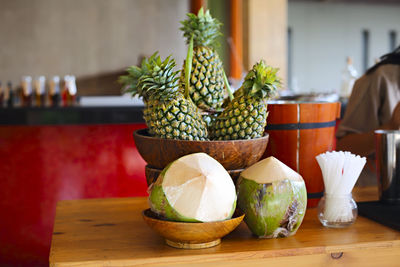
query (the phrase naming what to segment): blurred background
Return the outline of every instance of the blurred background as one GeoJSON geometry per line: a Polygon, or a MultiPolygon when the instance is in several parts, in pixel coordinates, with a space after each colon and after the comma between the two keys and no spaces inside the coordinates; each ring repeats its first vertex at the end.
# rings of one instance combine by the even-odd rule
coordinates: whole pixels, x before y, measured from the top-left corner
{"type": "MultiPolygon", "coordinates": [[[[21,77],[27,75],[34,77],[42,75],[49,79],[53,76],[75,75],[79,96],[121,95],[121,90],[115,79],[130,65],[137,65],[143,56],[151,55],[156,50],[163,56],[172,54],[180,67],[187,52],[179,23],[190,9],[190,1],[178,0],[120,0],[116,1],[102,0],[70,1],[52,0],[1,0],[0,16],[1,20],[0,27],[1,44],[0,55],[0,80],[5,85],[9,80],[17,87],[21,82],[21,77]]],[[[400,20],[400,6],[397,0],[335,0],[243,1],[240,16],[232,14],[231,1],[226,0],[201,1],[208,7],[213,15],[223,22],[221,45],[218,50],[229,77],[240,78],[237,74],[232,74],[232,65],[237,65],[244,73],[257,60],[263,58],[268,62],[281,67],[281,75],[285,82],[285,88],[294,93],[327,92],[339,92],[343,73],[346,68],[347,57],[351,58],[353,66],[359,76],[382,55],[390,51],[399,44],[400,20]],[[241,27],[242,40],[232,40],[232,22],[240,18],[240,25],[234,25],[235,30],[241,27]]]]}
{"type": "Polygon", "coordinates": [[[288,73],[287,80],[290,89],[296,92],[336,92],[340,89],[343,71],[346,67],[347,56],[351,58],[359,77],[383,55],[393,50],[399,45],[400,23],[400,1],[349,0],[345,1],[332,0],[322,1],[309,1],[291,0],[288,5],[288,73]]]}
{"type": "Polygon", "coordinates": [[[179,27],[187,12],[196,12],[202,6],[210,9],[211,14],[223,23],[218,52],[233,88],[238,88],[244,75],[256,61],[263,59],[269,64],[280,68],[279,74],[284,83],[280,98],[334,101],[340,100],[345,105],[355,79],[359,77],[384,54],[392,50],[400,44],[400,1],[392,0],[154,0],[0,0],[0,266],[48,266],[48,261],[57,201],[69,199],[146,196],[145,163],[137,151],[131,134],[135,130],[145,128],[140,100],[122,94],[117,80],[128,66],[139,64],[143,57],[152,55],[156,50],[164,57],[172,54],[180,68],[188,49],[179,27]]]}

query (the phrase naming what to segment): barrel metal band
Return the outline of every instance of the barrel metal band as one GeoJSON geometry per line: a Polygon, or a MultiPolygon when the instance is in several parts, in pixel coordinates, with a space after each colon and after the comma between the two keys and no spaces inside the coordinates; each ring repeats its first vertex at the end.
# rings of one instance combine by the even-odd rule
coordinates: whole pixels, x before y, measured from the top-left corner
{"type": "Polygon", "coordinates": [[[336,120],[332,120],[334,121],[325,122],[307,123],[298,123],[278,124],[267,124],[266,129],[267,130],[296,130],[301,129],[299,130],[308,129],[314,129],[321,128],[334,127],[336,124],[336,120]]]}
{"type": "Polygon", "coordinates": [[[317,199],[322,198],[323,194],[323,190],[322,192],[308,193],[307,194],[307,198],[310,199],[317,199]]]}

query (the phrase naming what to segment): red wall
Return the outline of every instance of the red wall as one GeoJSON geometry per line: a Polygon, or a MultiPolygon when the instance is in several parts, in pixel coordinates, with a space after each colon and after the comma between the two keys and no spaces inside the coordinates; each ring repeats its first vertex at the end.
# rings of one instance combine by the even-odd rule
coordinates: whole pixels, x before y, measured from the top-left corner
{"type": "Polygon", "coordinates": [[[48,261],[56,204],[58,200],[91,198],[145,196],[147,187],[144,172],[145,163],[136,150],[132,135],[134,130],[144,128],[145,124],[123,124],[119,125],[84,125],[62,126],[0,126],[0,266],[48,266],[48,261]]]}

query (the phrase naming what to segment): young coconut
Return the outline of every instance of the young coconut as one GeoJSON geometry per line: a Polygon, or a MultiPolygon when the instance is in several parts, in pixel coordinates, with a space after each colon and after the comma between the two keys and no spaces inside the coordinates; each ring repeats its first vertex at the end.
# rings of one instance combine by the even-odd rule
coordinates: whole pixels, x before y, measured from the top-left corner
{"type": "Polygon", "coordinates": [[[220,163],[205,153],[196,153],[181,157],[168,165],[160,174],[155,183],[151,185],[149,199],[151,210],[164,218],[175,221],[196,222],[203,222],[220,221],[230,219],[236,207],[236,193],[234,184],[229,174],[220,163]]]}
{"type": "Polygon", "coordinates": [[[238,180],[238,206],[246,215],[244,220],[253,234],[263,238],[267,238],[286,237],[295,234],[301,223],[305,214],[307,199],[306,189],[304,181],[300,175],[274,157],[269,157],[251,166],[242,172],[238,180]]]}

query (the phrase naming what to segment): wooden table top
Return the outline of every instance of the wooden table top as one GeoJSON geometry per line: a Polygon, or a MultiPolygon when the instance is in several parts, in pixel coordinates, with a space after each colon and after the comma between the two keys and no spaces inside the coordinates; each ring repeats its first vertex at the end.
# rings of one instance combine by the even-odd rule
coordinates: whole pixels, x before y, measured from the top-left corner
{"type": "MultiPolygon", "coordinates": [[[[362,263],[368,266],[372,264],[373,260],[379,260],[380,266],[396,266],[400,261],[400,232],[394,230],[359,216],[353,226],[342,229],[329,229],[322,226],[317,217],[316,208],[308,209],[303,222],[296,235],[287,238],[275,239],[260,239],[253,237],[244,222],[230,234],[222,239],[221,245],[206,249],[192,250],[178,249],[167,246],[162,238],[150,229],[143,220],[141,212],[148,207],[147,198],[119,198],[117,199],[95,199],[64,201],[58,203],[57,208],[50,257],[50,266],[123,266],[174,265],[209,266],[218,265],[227,266],[238,265],[265,266],[265,263],[278,263],[283,266],[295,264],[297,266],[310,266],[314,264],[332,263],[335,259],[339,259],[346,263],[362,263]]],[[[357,189],[353,194],[355,199],[359,201],[373,200],[377,198],[376,189],[372,188],[357,189]]]]}

